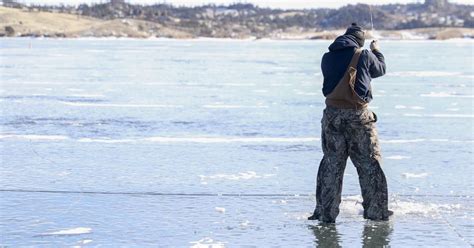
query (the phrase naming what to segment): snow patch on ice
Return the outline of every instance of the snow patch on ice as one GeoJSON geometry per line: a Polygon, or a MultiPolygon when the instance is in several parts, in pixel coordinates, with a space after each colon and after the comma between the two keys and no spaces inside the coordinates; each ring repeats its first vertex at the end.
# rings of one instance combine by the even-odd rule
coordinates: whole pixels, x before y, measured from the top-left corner
{"type": "Polygon", "coordinates": [[[420,110],[424,109],[424,107],[418,106],[409,106],[401,105],[397,105],[396,104],[395,109],[406,109],[408,108],[414,110],[420,110]]]}
{"type": "Polygon", "coordinates": [[[445,110],[449,111],[453,111],[454,112],[459,111],[459,108],[449,108],[445,110]]]}
{"type": "Polygon", "coordinates": [[[128,143],[133,142],[136,140],[128,139],[114,139],[102,138],[104,139],[96,138],[81,138],[77,140],[79,141],[77,142],[92,143],[112,143],[110,144],[117,143],[128,143]]]}
{"type": "MultiPolygon", "coordinates": [[[[434,216],[439,215],[440,212],[443,212],[461,209],[463,205],[459,204],[437,204],[433,203],[421,202],[402,200],[397,199],[397,197],[393,197],[389,201],[389,209],[393,211],[395,216],[406,215],[420,215],[433,217],[434,216]]],[[[363,215],[362,199],[361,195],[355,195],[351,196],[343,197],[342,202],[340,206],[341,214],[356,215],[363,215]]]]}
{"type": "Polygon", "coordinates": [[[246,220],[240,223],[241,228],[242,227],[246,227],[251,223],[247,220],[246,220]]]}
{"type": "Polygon", "coordinates": [[[70,138],[66,136],[56,135],[24,135],[4,134],[0,134],[0,139],[14,139],[33,140],[46,140],[53,141],[62,140],[66,140],[70,138]]]}
{"type": "Polygon", "coordinates": [[[145,138],[144,141],[157,142],[174,143],[176,142],[193,143],[253,143],[265,142],[272,143],[291,143],[296,142],[301,143],[319,141],[321,138],[311,137],[152,137],[148,138],[145,138]]]}
{"type": "Polygon", "coordinates": [[[245,180],[262,178],[266,178],[275,176],[275,174],[269,174],[257,175],[257,173],[253,171],[248,171],[244,172],[241,172],[237,174],[217,174],[208,176],[202,175],[198,175],[201,179],[201,181],[205,181],[211,179],[216,179],[235,180],[245,180]]]}
{"type": "Polygon", "coordinates": [[[404,116],[409,117],[424,117],[443,118],[474,118],[474,115],[470,114],[419,114],[409,113],[405,113],[404,116]]]}
{"type": "Polygon", "coordinates": [[[90,98],[102,98],[106,96],[102,94],[74,94],[69,96],[74,97],[90,98]]]}
{"type": "Polygon", "coordinates": [[[204,108],[215,109],[234,109],[251,108],[267,108],[270,106],[264,105],[215,105],[207,104],[209,105],[205,105],[201,106],[204,108]]]}
{"type": "Polygon", "coordinates": [[[71,106],[84,107],[99,107],[120,108],[179,108],[184,107],[180,105],[162,104],[136,104],[122,103],[118,104],[106,103],[92,103],[72,102],[62,102],[63,104],[71,106]]]}
{"type": "Polygon", "coordinates": [[[433,77],[452,76],[458,76],[463,75],[459,72],[452,72],[434,71],[402,71],[398,72],[394,72],[386,74],[389,76],[404,77],[433,77]]]}
{"type": "Polygon", "coordinates": [[[69,88],[66,90],[74,92],[81,92],[86,91],[84,89],[74,88],[69,88]]]}
{"type": "Polygon", "coordinates": [[[43,234],[44,235],[76,235],[87,234],[92,232],[92,228],[84,227],[79,227],[75,228],[56,231],[43,234]]]}
{"type": "Polygon", "coordinates": [[[387,156],[386,159],[396,160],[400,160],[412,158],[409,156],[397,155],[393,155],[391,156],[387,156]]]}
{"type": "Polygon", "coordinates": [[[82,245],[88,244],[92,242],[93,242],[93,240],[87,239],[86,240],[82,240],[78,242],[81,246],[82,245]]]}
{"type": "Polygon", "coordinates": [[[420,94],[421,97],[446,97],[463,98],[473,98],[474,96],[474,95],[469,95],[461,94],[454,92],[431,92],[427,94],[420,94]]]}
{"type": "Polygon", "coordinates": [[[428,173],[413,173],[405,172],[407,173],[402,173],[402,176],[406,178],[423,178],[428,176],[428,173]]]}
{"type": "Polygon", "coordinates": [[[308,92],[296,89],[292,91],[294,92],[294,93],[298,95],[302,95],[313,96],[319,95],[321,93],[315,92],[308,92]]]}
{"type": "Polygon", "coordinates": [[[209,237],[205,237],[205,238],[195,241],[190,242],[190,244],[192,244],[191,248],[221,248],[225,247],[225,244],[223,242],[215,241],[211,238],[209,237]]]}
{"type": "Polygon", "coordinates": [[[246,143],[302,143],[315,142],[320,140],[320,138],[314,137],[242,137],[236,136],[204,137],[156,137],[140,138],[114,139],[110,137],[90,137],[73,139],[67,136],[57,135],[40,135],[2,134],[0,132],[0,139],[12,139],[36,141],[58,141],[71,140],[86,143],[127,143],[146,142],[169,143],[246,143]]]}
{"type": "Polygon", "coordinates": [[[426,140],[424,139],[396,139],[392,140],[381,140],[381,143],[397,143],[395,144],[402,143],[414,143],[423,142],[426,140]]]}
{"type": "Polygon", "coordinates": [[[393,210],[395,215],[421,215],[430,216],[437,215],[443,211],[450,211],[461,208],[461,204],[442,204],[426,203],[410,201],[394,201],[389,205],[389,209],[393,210]]]}
{"type": "Polygon", "coordinates": [[[220,213],[225,213],[226,211],[226,209],[222,207],[215,207],[215,211],[219,212],[220,213]]]}

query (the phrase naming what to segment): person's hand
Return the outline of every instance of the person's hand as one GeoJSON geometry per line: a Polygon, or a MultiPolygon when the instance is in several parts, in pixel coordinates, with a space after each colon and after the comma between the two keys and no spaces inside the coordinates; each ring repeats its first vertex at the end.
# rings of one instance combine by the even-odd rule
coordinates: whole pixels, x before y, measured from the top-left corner
{"type": "Polygon", "coordinates": [[[379,43],[378,45],[378,40],[373,40],[370,45],[370,49],[373,51],[376,50],[380,50],[379,43]]]}

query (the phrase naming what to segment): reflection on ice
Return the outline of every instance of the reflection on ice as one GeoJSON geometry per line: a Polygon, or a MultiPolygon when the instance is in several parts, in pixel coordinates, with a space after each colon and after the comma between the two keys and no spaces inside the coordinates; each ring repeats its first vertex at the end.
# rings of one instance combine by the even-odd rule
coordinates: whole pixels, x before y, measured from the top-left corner
{"type": "MultiPolygon", "coordinates": [[[[367,221],[364,225],[363,231],[361,235],[361,239],[362,247],[367,248],[384,247],[388,247],[390,244],[390,236],[393,231],[392,222],[383,222],[367,221]]],[[[341,235],[337,229],[337,224],[327,224],[321,223],[317,225],[308,225],[309,229],[314,233],[316,246],[322,248],[332,248],[343,247],[341,243],[341,235]]],[[[350,246],[354,246],[353,242],[350,246]]]]}
{"type": "Polygon", "coordinates": [[[336,226],[335,224],[325,224],[321,223],[321,224],[313,226],[314,225],[310,225],[309,228],[313,233],[315,237],[315,242],[317,246],[318,247],[323,248],[327,247],[336,248],[342,247],[340,243],[340,239],[341,239],[340,235],[337,231],[336,226]]]}
{"type": "Polygon", "coordinates": [[[364,229],[362,235],[362,242],[363,248],[384,247],[389,247],[390,243],[390,236],[393,231],[392,222],[377,222],[369,221],[364,225],[364,229]]]}

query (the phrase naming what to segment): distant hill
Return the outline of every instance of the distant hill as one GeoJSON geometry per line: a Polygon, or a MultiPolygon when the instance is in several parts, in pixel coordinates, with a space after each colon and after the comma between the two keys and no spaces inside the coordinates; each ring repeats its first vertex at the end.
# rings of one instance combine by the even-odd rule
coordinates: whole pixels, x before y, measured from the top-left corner
{"type": "MultiPolygon", "coordinates": [[[[177,7],[165,4],[145,5],[139,5],[129,4],[121,0],[115,0],[102,4],[71,6],[25,6],[10,0],[3,0],[3,5],[9,9],[14,8],[25,13],[49,13],[74,15],[76,19],[82,21],[92,19],[99,24],[91,26],[89,33],[94,33],[90,36],[121,36],[144,37],[206,37],[229,38],[246,38],[250,37],[263,38],[279,38],[289,36],[299,36],[307,38],[330,38],[334,37],[333,30],[343,29],[353,22],[357,22],[367,29],[371,29],[371,15],[375,30],[390,30],[396,33],[401,30],[427,28],[434,30],[441,28],[455,28],[463,32],[454,32],[458,36],[469,35],[474,27],[474,5],[451,4],[446,0],[427,0],[422,4],[397,4],[370,6],[365,4],[349,5],[336,9],[283,10],[279,9],[260,8],[251,4],[235,4],[227,6],[209,5],[194,7],[177,7]],[[114,28],[104,28],[114,24],[114,28]]],[[[5,28],[4,35],[10,35],[30,33],[32,36],[41,34],[26,30],[15,22],[9,22],[5,15],[0,13],[0,20],[5,28]]],[[[88,30],[81,32],[64,29],[58,31],[65,36],[84,36],[88,30]]],[[[437,38],[436,34],[429,34],[429,38],[437,38]]]]}

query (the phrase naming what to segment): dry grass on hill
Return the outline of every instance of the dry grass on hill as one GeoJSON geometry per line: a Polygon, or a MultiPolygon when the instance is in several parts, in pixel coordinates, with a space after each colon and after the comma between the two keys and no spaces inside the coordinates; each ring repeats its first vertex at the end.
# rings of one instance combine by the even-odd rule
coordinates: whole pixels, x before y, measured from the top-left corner
{"type": "Polygon", "coordinates": [[[188,33],[163,27],[158,24],[150,22],[138,20],[102,20],[94,18],[77,15],[59,13],[39,12],[33,12],[17,9],[0,7],[0,27],[12,27],[15,32],[14,36],[28,35],[37,36],[70,37],[104,37],[108,36],[145,38],[150,36],[149,29],[163,37],[186,38],[190,38],[193,36],[188,33]]]}
{"type": "MultiPolygon", "coordinates": [[[[70,14],[31,11],[11,8],[0,7],[0,34],[8,36],[35,36],[58,37],[129,37],[140,38],[157,37],[180,38],[197,38],[192,34],[192,30],[184,31],[173,28],[165,27],[157,23],[140,20],[128,19],[103,20],[95,18],[70,14]]],[[[378,30],[374,33],[376,37],[384,39],[437,39],[442,40],[454,38],[474,37],[474,29],[462,28],[428,28],[424,29],[402,30],[378,30]]],[[[313,32],[303,31],[297,28],[291,28],[284,31],[276,31],[263,38],[280,39],[333,39],[344,32],[344,30],[335,30],[319,32],[313,32]]],[[[252,38],[249,34],[244,33],[234,36],[238,38],[252,38]]],[[[217,37],[227,37],[222,35],[217,34],[217,37]]],[[[373,35],[368,32],[369,39],[373,35]]]]}

